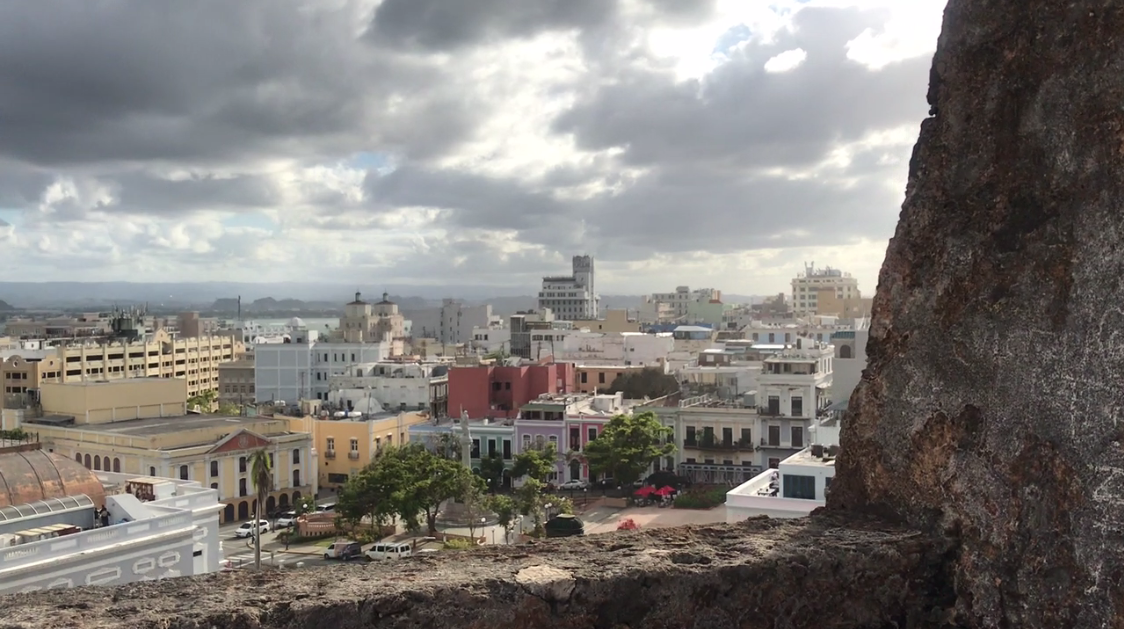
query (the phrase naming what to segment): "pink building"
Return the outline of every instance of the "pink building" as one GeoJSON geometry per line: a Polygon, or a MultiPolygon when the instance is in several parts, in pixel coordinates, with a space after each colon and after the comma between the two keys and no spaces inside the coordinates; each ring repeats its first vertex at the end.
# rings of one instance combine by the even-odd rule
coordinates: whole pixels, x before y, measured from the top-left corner
{"type": "Polygon", "coordinates": [[[489,365],[474,367],[456,367],[450,370],[448,385],[448,414],[458,418],[463,411],[467,411],[470,418],[514,418],[521,407],[545,393],[566,393],[572,389],[574,378],[574,365],[569,363],[552,363],[514,367],[489,365]]]}

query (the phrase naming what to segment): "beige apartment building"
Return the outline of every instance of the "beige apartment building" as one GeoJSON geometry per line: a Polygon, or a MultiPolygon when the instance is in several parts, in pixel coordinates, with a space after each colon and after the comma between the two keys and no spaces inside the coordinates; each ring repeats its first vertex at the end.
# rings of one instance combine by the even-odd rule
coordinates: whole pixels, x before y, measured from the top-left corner
{"type": "Polygon", "coordinates": [[[128,378],[181,378],[187,381],[188,397],[219,388],[219,365],[239,359],[245,354],[245,344],[231,335],[174,338],[165,330],[158,330],[141,341],[107,341],[57,346],[39,351],[36,358],[13,356],[0,363],[0,378],[6,394],[24,393],[46,382],[76,383],[92,380],[114,380],[128,378]]]}
{"type": "Polygon", "coordinates": [[[804,274],[792,279],[792,308],[797,316],[837,314],[835,316],[849,316],[836,311],[846,311],[848,304],[851,308],[860,307],[862,302],[857,280],[848,273],[830,267],[818,268],[813,263],[806,265],[804,274]]]}
{"type": "Polygon", "coordinates": [[[257,504],[250,474],[250,457],[256,450],[267,449],[272,462],[274,488],[264,505],[269,512],[317,492],[316,458],[310,433],[292,431],[288,419],[263,416],[239,417],[187,413],[187,382],[182,379],[152,377],[65,384],[44,382],[40,394],[40,405],[24,409],[20,428],[37,434],[44,447],[94,470],[192,480],[218,491],[220,502],[224,503],[222,522],[247,519],[257,504]]]}
{"type": "Polygon", "coordinates": [[[573,329],[578,330],[585,328],[593,332],[618,333],[641,332],[641,326],[640,321],[630,320],[626,309],[607,310],[603,319],[573,320],[573,329]]]}

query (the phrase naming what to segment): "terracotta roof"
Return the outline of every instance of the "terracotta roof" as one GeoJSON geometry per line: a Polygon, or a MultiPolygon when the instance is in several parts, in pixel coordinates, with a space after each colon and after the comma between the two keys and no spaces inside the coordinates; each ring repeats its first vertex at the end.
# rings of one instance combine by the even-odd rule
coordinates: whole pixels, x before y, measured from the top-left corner
{"type": "Polygon", "coordinates": [[[68,458],[41,450],[0,454],[0,506],[14,506],[42,500],[82,494],[87,495],[98,507],[104,504],[105,490],[95,474],[80,464],[68,458]]]}

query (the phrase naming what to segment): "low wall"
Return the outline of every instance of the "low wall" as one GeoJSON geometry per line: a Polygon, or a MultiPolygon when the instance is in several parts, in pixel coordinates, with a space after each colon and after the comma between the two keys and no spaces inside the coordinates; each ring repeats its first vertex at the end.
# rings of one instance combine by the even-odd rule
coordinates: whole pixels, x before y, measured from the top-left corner
{"type": "Polygon", "coordinates": [[[77,589],[0,598],[5,629],[224,629],[273,628],[302,629],[403,628],[407,627],[517,629],[603,627],[772,629],[778,627],[897,627],[901,629],[938,626],[953,598],[944,586],[947,545],[917,533],[867,519],[819,514],[809,519],[784,521],[757,519],[744,523],[620,532],[581,538],[557,539],[516,546],[486,546],[462,553],[437,553],[404,561],[348,564],[304,571],[297,579],[280,571],[223,573],[107,589],[77,589]]]}

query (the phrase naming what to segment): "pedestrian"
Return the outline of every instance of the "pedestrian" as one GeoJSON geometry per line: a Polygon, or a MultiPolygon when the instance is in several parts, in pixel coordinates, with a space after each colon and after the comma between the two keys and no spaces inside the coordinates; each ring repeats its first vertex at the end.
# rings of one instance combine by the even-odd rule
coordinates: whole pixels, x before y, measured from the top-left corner
{"type": "Polygon", "coordinates": [[[284,541],[285,545],[285,550],[288,551],[289,549],[290,537],[291,536],[287,533],[286,532],[284,541]]]}

